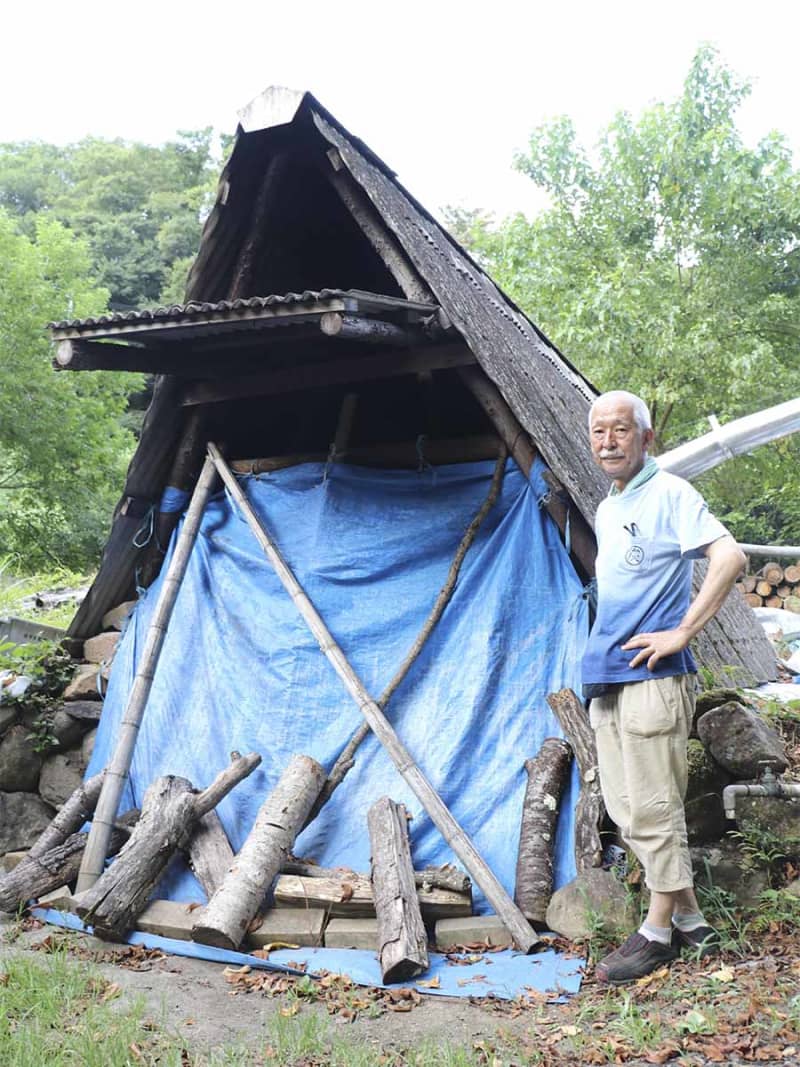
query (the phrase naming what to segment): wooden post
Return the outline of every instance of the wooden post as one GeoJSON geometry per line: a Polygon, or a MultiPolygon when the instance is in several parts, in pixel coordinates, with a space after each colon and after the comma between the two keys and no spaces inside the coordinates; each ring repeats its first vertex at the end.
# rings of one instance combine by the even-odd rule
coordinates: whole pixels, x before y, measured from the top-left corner
{"type": "Polygon", "coordinates": [[[417,764],[348,662],[342,651],[259,520],[230,470],[215,445],[209,441],[209,452],[221,476],[299,611],[319,643],[322,650],[357,704],[372,730],[445,839],[501,918],[521,951],[530,952],[539,940],[520,911],[480,855],[469,837],[458,824],[417,764]]]}
{"type": "Polygon", "coordinates": [[[560,800],[567,780],[572,754],[569,744],[563,739],[547,737],[536,757],[525,762],[528,779],[522,814],[516,875],[515,900],[529,921],[536,926],[546,927],[546,912],[553,890],[553,857],[556,825],[560,807],[560,800]]]}
{"type": "Polygon", "coordinates": [[[320,329],[324,335],[345,340],[407,347],[424,340],[422,331],[410,329],[387,321],[371,319],[332,311],[322,314],[320,321],[320,329]]]}
{"type": "Polygon", "coordinates": [[[384,796],[372,806],[367,814],[371,848],[371,876],[378,931],[379,957],[383,981],[389,983],[405,981],[427,970],[429,963],[426,933],[419,906],[408,838],[406,808],[384,796]]]}
{"type": "Polygon", "coordinates": [[[605,816],[605,808],[600,787],[595,738],[589,722],[588,714],[583,704],[571,689],[566,688],[548,696],[546,700],[557,717],[572,748],[579,768],[581,787],[575,814],[575,850],[576,866],[579,873],[591,867],[599,867],[602,862],[602,847],[600,832],[605,816]]]}
{"type": "Polygon", "coordinates": [[[209,901],[201,920],[192,927],[192,940],[224,948],[236,949],[245,937],[248,926],[262,904],[267,890],[283,864],[325,779],[324,767],[308,756],[296,755],[259,811],[249,836],[221,884],[209,901]]]}
{"type": "Polygon", "coordinates": [[[195,823],[261,763],[261,757],[254,753],[244,757],[237,756],[202,793],[197,793],[187,779],[175,776],[165,776],[158,779],[147,789],[143,801],[141,817],[131,837],[115,861],[89,889],[79,895],[78,914],[93,926],[97,936],[119,939],[132,927],[176,850],[186,846],[195,823]]]}
{"type": "Polygon", "coordinates": [[[115,751],[106,773],[78,879],[77,891],[82,892],[93,886],[103,871],[109,841],[123,788],[128,777],[134,748],[170,618],[199,528],[203,513],[215,481],[214,463],[207,460],[194,491],[177,546],[164,579],[145,645],[121,724],[115,751]]]}

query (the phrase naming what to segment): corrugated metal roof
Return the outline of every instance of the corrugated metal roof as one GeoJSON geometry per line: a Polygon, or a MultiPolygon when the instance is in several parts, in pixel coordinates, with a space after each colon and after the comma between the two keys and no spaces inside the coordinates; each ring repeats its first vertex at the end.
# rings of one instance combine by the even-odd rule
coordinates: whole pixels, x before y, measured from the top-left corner
{"type": "Polygon", "coordinates": [[[166,330],[175,340],[183,336],[180,326],[195,327],[201,324],[220,327],[253,326],[260,320],[271,320],[278,317],[290,320],[295,316],[321,315],[327,311],[343,310],[356,313],[391,315],[398,312],[405,316],[427,316],[438,311],[438,305],[430,305],[362,291],[325,288],[321,290],[211,302],[192,301],[185,304],[123,312],[114,312],[97,317],[51,322],[49,326],[56,340],[75,335],[96,337],[135,333],[140,337],[151,334],[161,337],[166,330]]]}

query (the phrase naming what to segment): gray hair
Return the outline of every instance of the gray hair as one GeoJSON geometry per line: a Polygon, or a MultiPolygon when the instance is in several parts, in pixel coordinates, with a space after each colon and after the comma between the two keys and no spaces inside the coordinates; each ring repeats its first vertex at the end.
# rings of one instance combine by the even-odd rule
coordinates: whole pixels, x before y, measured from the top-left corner
{"type": "Polygon", "coordinates": [[[595,398],[590,408],[588,417],[590,428],[592,416],[596,406],[601,402],[611,400],[624,402],[630,406],[636,426],[642,431],[651,430],[652,426],[650,412],[647,405],[641,397],[624,390],[613,390],[604,393],[595,398]]]}

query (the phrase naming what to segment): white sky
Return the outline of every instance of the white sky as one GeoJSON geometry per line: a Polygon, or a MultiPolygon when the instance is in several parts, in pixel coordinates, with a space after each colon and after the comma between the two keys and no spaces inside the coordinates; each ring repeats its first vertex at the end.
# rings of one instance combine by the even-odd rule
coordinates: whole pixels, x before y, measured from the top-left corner
{"type": "Polygon", "coordinates": [[[469,0],[380,2],[299,0],[296,4],[208,0],[146,0],[124,5],[94,0],[27,0],[3,11],[3,61],[0,71],[0,141],[38,139],[64,143],[90,135],[162,142],[179,130],[208,126],[233,133],[237,110],[271,83],[311,90],[342,123],[371,146],[431,211],[450,203],[503,213],[535,210],[539,201],[531,182],[511,170],[511,159],[537,124],[557,114],[570,114],[588,145],[619,109],[638,113],[647,103],[676,96],[698,43],[716,43],[729,66],[755,83],[752,96],[741,112],[741,129],[751,143],[771,129],[780,129],[800,149],[800,111],[797,88],[800,3],[772,0],[746,4],[738,0],[671,0],[657,4],[630,0],[538,4],[493,0],[475,7],[469,0]]]}

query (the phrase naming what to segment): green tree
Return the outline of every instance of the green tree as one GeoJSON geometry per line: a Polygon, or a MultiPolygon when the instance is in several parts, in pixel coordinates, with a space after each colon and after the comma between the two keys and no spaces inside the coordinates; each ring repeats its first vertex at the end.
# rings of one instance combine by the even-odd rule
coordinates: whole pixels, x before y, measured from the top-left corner
{"type": "Polygon", "coordinates": [[[88,247],[55,219],[41,214],[32,220],[33,236],[21,234],[10,215],[0,210],[0,554],[18,555],[30,567],[58,564],[81,567],[96,559],[133,443],[133,436],[120,425],[129,391],[142,383],[139,375],[53,372],[47,321],[98,314],[106,310],[108,293],[93,280],[88,247]]]}
{"type": "Polygon", "coordinates": [[[202,220],[213,199],[217,165],[212,156],[212,129],[179,133],[176,139],[158,147],[122,141],[93,138],[62,147],[34,142],[0,144],[0,205],[19,218],[23,231],[32,236],[37,215],[46,210],[87,241],[99,281],[109,290],[111,307],[119,309],[153,305],[166,298],[182,298],[182,292],[177,292],[198,245],[202,220]]]}
{"type": "MultiPolygon", "coordinates": [[[[784,137],[772,132],[754,148],[746,147],[736,127],[736,113],[749,88],[726,67],[710,47],[696,53],[679,99],[647,109],[637,120],[624,113],[614,118],[593,154],[579,144],[572,122],[564,117],[534,131],[527,152],[517,157],[516,166],[548,194],[550,206],[531,222],[519,215],[496,227],[479,212],[460,212],[450,217],[456,232],[536,321],[599,388],[625,387],[641,394],[650,406],[659,448],[669,447],[709,429],[704,417],[712,412],[725,419],[759,409],[800,392],[800,180],[784,137]]],[[[800,535],[800,504],[795,504],[799,448],[792,442],[768,449],[706,477],[704,487],[720,510],[735,519],[739,538],[800,535]],[[795,488],[778,493],[788,478],[795,488]]]]}

